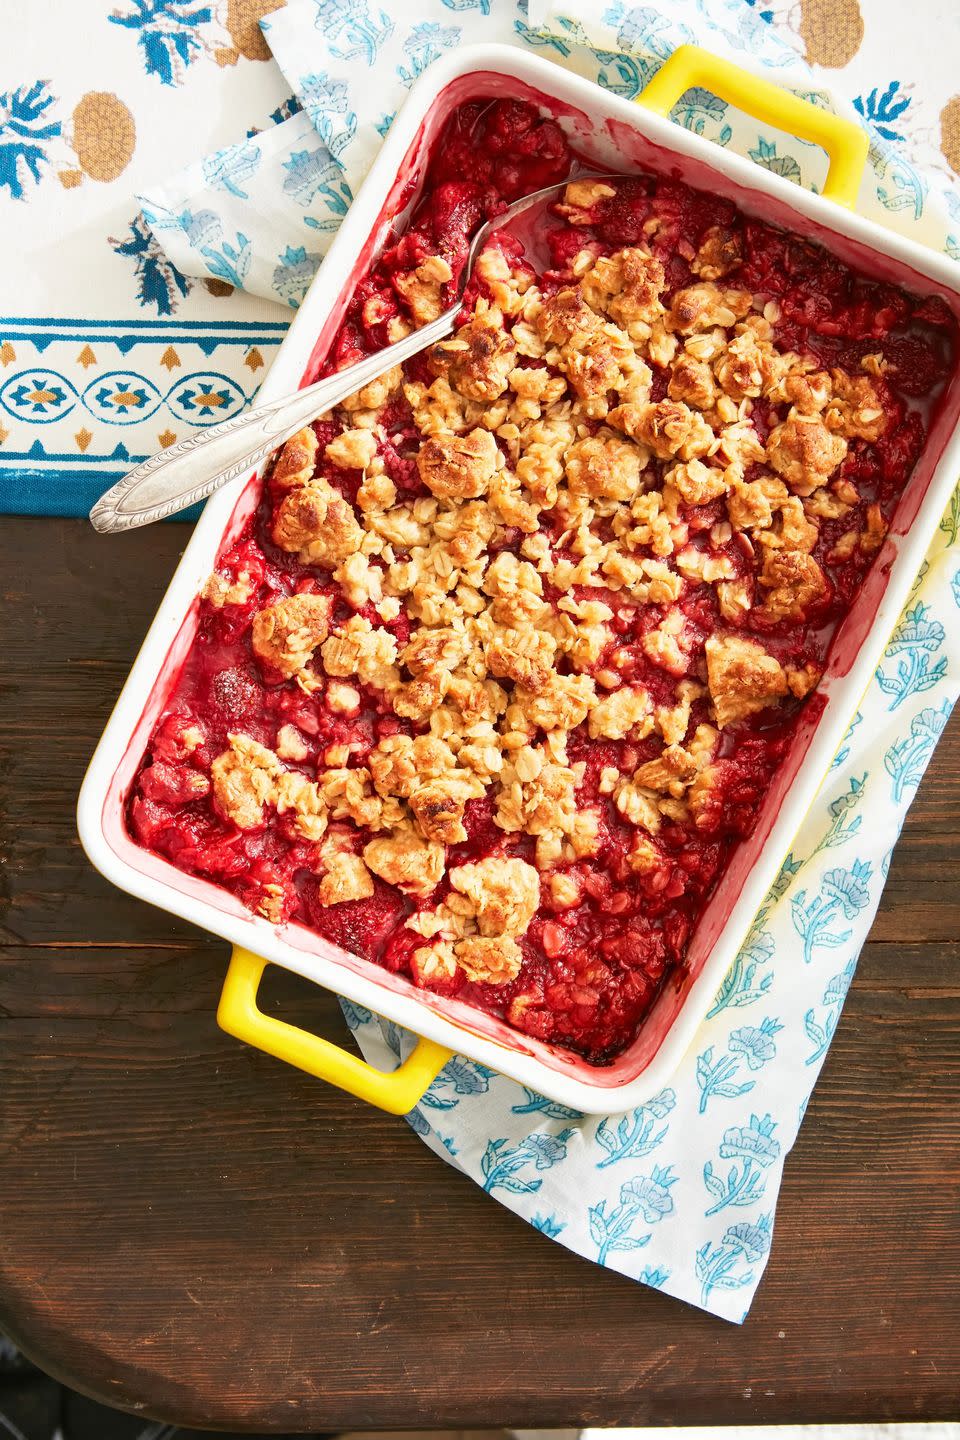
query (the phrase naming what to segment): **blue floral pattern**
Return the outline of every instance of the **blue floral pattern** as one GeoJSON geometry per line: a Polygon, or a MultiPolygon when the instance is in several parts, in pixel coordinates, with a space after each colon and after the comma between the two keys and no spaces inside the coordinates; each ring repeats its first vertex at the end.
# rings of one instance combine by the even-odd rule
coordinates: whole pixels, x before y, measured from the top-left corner
{"type": "Polygon", "coordinates": [[[799,184],[804,180],[800,164],[792,155],[779,154],[776,142],[764,138],[761,134],[758,138],[756,147],[748,151],[749,157],[761,167],[799,184]]]}
{"type": "Polygon", "coordinates": [[[597,1168],[602,1170],[622,1160],[638,1158],[658,1147],[667,1135],[669,1125],[658,1125],[676,1106],[676,1097],[673,1089],[665,1089],[646,1103],[621,1118],[614,1129],[613,1120],[603,1119],[599,1123],[593,1139],[606,1152],[605,1157],[597,1161],[597,1168]]]}
{"type": "Polygon", "coordinates": [[[713,1162],[709,1159],[703,1167],[703,1182],[714,1202],[704,1213],[709,1217],[730,1206],[743,1208],[762,1200],[766,1187],[766,1171],[780,1158],[781,1145],[774,1135],[777,1125],[769,1113],[761,1119],[751,1113],[748,1125],[730,1127],[725,1130],[718,1150],[719,1160],[735,1160],[724,1177],[714,1172],[713,1162]]]}
{"type": "Polygon", "coordinates": [[[708,1242],[696,1252],[696,1274],[701,1283],[701,1298],[705,1306],[708,1302],[712,1291],[718,1288],[725,1290],[739,1289],[753,1282],[756,1274],[755,1265],[769,1253],[772,1236],[772,1216],[764,1215],[756,1224],[740,1223],[727,1228],[718,1244],[713,1245],[708,1242]]]}
{"type": "Polygon", "coordinates": [[[773,971],[760,974],[761,969],[771,962],[775,953],[775,944],[771,933],[756,921],[748,938],[726,976],[707,1016],[709,1020],[726,1008],[742,1008],[753,1004],[763,998],[773,982],[773,971]]]}
{"type": "Polygon", "coordinates": [[[511,1106],[511,1114],[526,1114],[539,1113],[554,1119],[571,1119],[578,1120],[583,1118],[581,1112],[544,1097],[528,1087],[523,1087],[524,1101],[511,1106]]]}
{"type": "Polygon", "coordinates": [[[844,764],[850,753],[850,740],[858,726],[862,723],[863,717],[862,711],[858,710],[852,720],[839,750],[831,763],[832,769],[844,764]]]}
{"type": "Polygon", "coordinates": [[[381,48],[393,33],[395,26],[388,13],[378,6],[374,8],[364,0],[315,0],[314,27],[322,33],[333,57],[345,61],[363,60],[372,65],[381,48]]]}
{"type": "Polygon", "coordinates": [[[435,22],[423,22],[414,26],[403,42],[403,58],[396,68],[396,72],[403,85],[409,88],[424,70],[446,51],[452,49],[459,43],[461,32],[459,27],[442,25],[435,22]]]}
{"type": "Polygon", "coordinates": [[[229,146],[204,159],[201,163],[201,167],[204,183],[213,190],[223,190],[241,200],[248,200],[248,192],[242,188],[245,181],[256,173],[262,161],[261,147],[248,140],[229,146]]]}
{"type": "Polygon", "coordinates": [[[604,1266],[611,1251],[630,1251],[644,1248],[652,1238],[650,1231],[642,1235],[631,1233],[639,1219],[649,1226],[655,1225],[674,1212],[674,1201],[670,1191],[677,1178],[672,1172],[672,1167],[655,1167],[651,1175],[628,1181],[620,1187],[619,1203],[615,1206],[604,1198],[588,1209],[588,1220],[591,1236],[597,1246],[597,1262],[604,1266]]]}
{"type": "Polygon", "coordinates": [[[533,1215],[530,1222],[534,1229],[552,1239],[556,1239],[565,1227],[565,1222],[558,1222],[554,1216],[546,1216],[538,1213],[533,1215]]]}
{"type": "Polygon", "coordinates": [[[843,971],[832,977],[823,993],[821,1004],[824,1008],[818,1020],[814,1008],[807,1011],[804,1018],[805,1033],[814,1047],[805,1062],[808,1066],[817,1063],[825,1054],[835,1032],[845,998],[851,984],[855,970],[855,961],[851,960],[843,971]]]}
{"type": "Polygon", "coordinates": [[[0,188],[6,187],[12,199],[25,199],[27,182],[40,182],[43,167],[48,163],[48,143],[61,135],[61,123],[55,116],[56,99],[45,81],[38,80],[30,85],[24,85],[0,94],[0,188]]]}
{"type": "Polygon", "coordinates": [[[734,1099],[753,1090],[756,1082],[751,1079],[743,1080],[739,1078],[744,1064],[752,1071],[761,1069],[776,1056],[777,1048],[773,1037],[783,1028],[778,1019],[767,1016],[758,1027],[742,1026],[729,1034],[726,1051],[715,1056],[715,1045],[710,1045],[696,1060],[696,1081],[700,1092],[699,1111],[703,1115],[711,1098],[734,1099]]]}
{"type": "MultiPolygon", "coordinates": [[[[868,775],[866,771],[861,777],[851,777],[846,791],[831,802],[828,807],[830,823],[814,853],[840,846],[859,831],[862,823],[862,813],[856,813],[864,797],[868,775]]],[[[856,718],[848,731],[848,739],[857,722],[856,718]]]]}
{"type": "Polygon", "coordinates": [[[806,888],[799,889],[791,901],[791,914],[794,928],[802,943],[802,957],[807,964],[812,962],[816,948],[834,948],[844,946],[853,934],[852,930],[835,928],[839,915],[853,921],[870,902],[869,883],[873,867],[869,860],[856,860],[850,870],[839,868],[828,871],[823,877],[819,892],[808,901],[806,888]]]}
{"type": "Polygon", "coordinates": [[[935,687],[945,676],[948,662],[946,655],[933,659],[944,643],[945,631],[941,622],[931,616],[930,607],[918,602],[912,609],[908,609],[895,630],[885,653],[888,660],[897,659],[896,668],[880,668],[877,673],[877,683],[884,693],[893,697],[889,709],[896,709],[914,693],[922,693],[935,687]]]}
{"type": "Polygon", "coordinates": [[[143,215],[138,213],[132,220],[128,234],[120,237],[110,237],[109,242],[115,254],[133,262],[137,297],[141,306],[154,309],[159,316],[169,316],[177,309],[177,301],[191,292],[192,281],[178,270],[152,231],[143,215]]]}
{"type": "Polygon", "coordinates": [[[884,141],[893,142],[903,141],[904,136],[900,123],[911,102],[911,97],[902,90],[900,82],[893,79],[882,92],[876,86],[867,96],[859,95],[852,100],[854,107],[875,134],[884,141]]]}
{"type": "Polygon", "coordinates": [[[187,0],[128,0],[128,7],[109,16],[110,22],[134,33],[146,73],[157,78],[163,84],[170,86],[181,83],[188,67],[203,54],[206,47],[205,27],[210,25],[214,18],[213,5],[187,0]]]}
{"type": "MultiPolygon", "coordinates": [[[[884,766],[892,781],[892,800],[897,804],[901,802],[906,792],[917,787],[936,744],[945,727],[951,711],[950,700],[945,700],[939,708],[925,708],[912,718],[908,734],[894,741],[884,755],[884,766]]],[[[952,586],[956,590],[957,576],[952,586]]]]}
{"type": "Polygon", "coordinates": [[[573,1129],[563,1129],[555,1134],[535,1133],[527,1136],[517,1145],[511,1147],[505,1137],[488,1141],[481,1163],[484,1189],[488,1194],[499,1188],[519,1194],[532,1194],[540,1190],[544,1180],[529,1175],[530,1166],[536,1171],[545,1171],[566,1158],[566,1143],[575,1133],[573,1129]],[[527,1176],[521,1176],[520,1171],[528,1171],[527,1176]]]}

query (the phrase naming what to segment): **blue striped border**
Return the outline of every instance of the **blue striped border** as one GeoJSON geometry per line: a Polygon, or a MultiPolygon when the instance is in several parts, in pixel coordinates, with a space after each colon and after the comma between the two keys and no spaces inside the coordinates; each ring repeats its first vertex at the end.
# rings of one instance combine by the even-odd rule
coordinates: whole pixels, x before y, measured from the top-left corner
{"type": "MultiPolygon", "coordinates": [[[[111,344],[123,357],[136,346],[194,344],[208,357],[220,346],[277,348],[285,336],[293,317],[275,321],[234,320],[94,319],[78,317],[50,317],[0,316],[0,342],[31,344],[40,355],[54,342],[111,344]]],[[[127,454],[121,445],[112,455],[43,453],[39,439],[29,452],[0,451],[0,513],[26,515],[85,516],[101,494],[146,455],[127,454]]],[[[196,507],[172,519],[194,520],[202,507],[196,507]]]]}

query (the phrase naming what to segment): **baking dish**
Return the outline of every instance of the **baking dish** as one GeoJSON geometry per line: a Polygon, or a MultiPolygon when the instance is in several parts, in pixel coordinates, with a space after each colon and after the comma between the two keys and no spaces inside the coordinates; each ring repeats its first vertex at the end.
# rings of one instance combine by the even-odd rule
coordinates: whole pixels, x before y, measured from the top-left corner
{"type": "MultiPolygon", "coordinates": [[[[388,1110],[403,1114],[415,1104],[452,1051],[459,1051],[574,1109],[599,1114],[634,1106],[661,1087],[685,1051],[770,885],[872,674],[951,492],[960,455],[960,379],[954,373],[880,554],[832,646],[818,708],[805,710],[791,754],[765,801],[755,831],[737,850],[692,939],[685,970],[662,989],[635,1042],[608,1067],[598,1068],[560,1048],[549,1047],[460,1002],[417,990],[409,982],[344,952],[297,923],[274,928],[216,885],[187,875],[135,844],[124,828],[124,802],[147,739],[191,642],[197,615],[196,596],[222,544],[238,533],[257,502],[257,477],[208,503],[90,765],[79,803],[80,836],[91,861],[115,884],[232,941],[235,947],[217,1018],[227,1031],[388,1110]],[[255,1000],[265,964],[281,964],[418,1033],[422,1039],[398,1071],[383,1075],[339,1047],[261,1013],[255,1000]]],[[[266,382],[265,397],[281,393],[315,370],[336,330],[352,285],[381,244],[438,129],[454,105],[478,97],[508,94],[532,101],[561,122],[578,151],[599,168],[654,170],[730,197],[746,212],[819,241],[863,273],[911,290],[937,293],[960,315],[960,283],[955,265],[848,212],[854,203],[868,143],[862,131],[692,47],[683,47],[662,67],[637,106],[538,59],[504,46],[468,48],[438,64],[413,89],[293,325],[266,382]],[[762,119],[824,146],[831,160],[822,196],[809,194],[661,118],[691,84],[710,89],[762,119]]]]}

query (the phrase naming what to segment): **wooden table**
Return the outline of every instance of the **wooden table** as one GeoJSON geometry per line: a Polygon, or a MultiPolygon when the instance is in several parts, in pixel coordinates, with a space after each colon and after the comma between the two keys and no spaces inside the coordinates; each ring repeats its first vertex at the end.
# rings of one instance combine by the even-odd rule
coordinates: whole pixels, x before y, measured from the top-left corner
{"type": "MultiPolygon", "coordinates": [[[[748,1323],[738,1329],[630,1283],[553,1245],[435,1158],[405,1126],[228,1039],[213,1023],[226,945],[114,890],[87,865],[74,832],[74,801],[86,762],[187,534],[176,524],[104,541],[79,522],[4,519],[3,568],[4,882],[10,901],[0,958],[0,1324],[39,1365],[99,1399],[187,1425],[283,1432],[371,1427],[955,1419],[960,1395],[960,892],[960,724],[949,726],[905,828],[874,929],[799,1142],[787,1165],[770,1265],[748,1323]]],[[[288,1014],[342,1036],[335,1000],[275,971],[270,996],[288,1014]]]]}

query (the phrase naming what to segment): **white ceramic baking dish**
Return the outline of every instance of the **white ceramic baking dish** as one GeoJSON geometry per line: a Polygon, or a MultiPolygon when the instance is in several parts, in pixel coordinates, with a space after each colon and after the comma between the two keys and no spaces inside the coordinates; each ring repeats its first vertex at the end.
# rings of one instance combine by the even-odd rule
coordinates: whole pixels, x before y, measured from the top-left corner
{"type": "MultiPolygon", "coordinates": [[[[237,534],[257,502],[258,480],[228,486],[206,505],[91,762],[79,800],[80,838],[92,863],[117,886],[230,941],[235,948],[219,1012],[220,1024],[237,1036],[398,1114],[412,1108],[451,1052],[461,1052],[572,1108],[603,1114],[639,1104],[663,1085],[680,1060],[741,944],[867,686],[960,473],[960,380],[955,373],[873,569],[834,642],[817,705],[807,707],[796,743],[761,811],[754,835],[740,846],[692,937],[686,970],[665,985],[634,1044],[609,1067],[593,1067],[564,1049],[549,1047],[456,1000],[436,996],[341,950],[296,922],[275,928],[211,882],[188,876],[133,842],[124,823],[125,799],[152,729],[194,636],[198,594],[223,544],[237,534]],[[267,962],[288,968],[402,1025],[423,1038],[400,1070],[385,1076],[338,1046],[260,1012],[256,989],[267,962]]],[[[414,86],[297,315],[260,393],[275,398],[313,374],[336,330],[352,286],[376,252],[451,107],[479,96],[512,95],[531,100],[560,121],[577,149],[600,168],[657,170],[732,198],[743,210],[822,243],[864,273],[916,291],[939,294],[960,316],[960,270],[952,263],[851,213],[867,150],[862,132],[703,52],[686,46],[668,61],[636,105],[546,62],[506,46],[468,47],[435,63],[414,86]],[[664,119],[683,91],[700,84],[766,121],[822,144],[832,159],[824,194],[815,196],[664,119]]]]}

